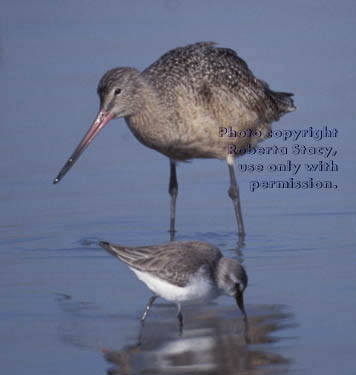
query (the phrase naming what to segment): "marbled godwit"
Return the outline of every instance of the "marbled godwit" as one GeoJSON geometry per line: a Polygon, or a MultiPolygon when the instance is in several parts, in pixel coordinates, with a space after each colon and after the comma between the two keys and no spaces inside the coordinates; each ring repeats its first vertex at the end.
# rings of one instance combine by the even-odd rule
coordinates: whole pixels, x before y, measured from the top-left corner
{"type": "Polygon", "coordinates": [[[203,302],[217,297],[224,294],[234,297],[243,315],[245,325],[247,329],[247,317],[244,306],[243,293],[248,283],[247,275],[241,264],[236,260],[223,257],[219,249],[209,243],[196,241],[187,241],[185,242],[171,242],[155,246],[131,247],[116,245],[106,242],[98,242],[101,246],[111,254],[127,264],[140,280],[144,282],[154,293],[148,303],[141,319],[143,323],[155,299],[160,296],[168,301],[176,303],[178,310],[178,318],[181,332],[183,327],[183,318],[180,305],[191,302],[203,302]]]}
{"type": "Polygon", "coordinates": [[[234,155],[228,153],[231,143],[239,149],[255,145],[266,137],[271,128],[271,123],[278,120],[282,115],[295,109],[290,93],[273,92],[266,83],[256,78],[249,69],[247,65],[232,49],[218,48],[212,42],[202,42],[170,50],[141,73],[134,68],[122,67],[109,70],[100,80],[97,91],[100,98],[100,109],[95,121],[53,182],[58,183],[72,166],[96,135],[111,119],[124,117],[128,126],[141,143],[166,155],[170,160],[170,172],[169,191],[171,198],[170,229],[172,234],[175,230],[175,216],[178,187],[176,172],[176,162],[197,158],[218,158],[227,160],[230,177],[230,185],[228,193],[234,204],[239,234],[245,234],[240,204],[239,191],[234,171],[234,155]],[[259,137],[221,137],[220,128],[231,128],[231,131],[259,134],[259,137]]]}

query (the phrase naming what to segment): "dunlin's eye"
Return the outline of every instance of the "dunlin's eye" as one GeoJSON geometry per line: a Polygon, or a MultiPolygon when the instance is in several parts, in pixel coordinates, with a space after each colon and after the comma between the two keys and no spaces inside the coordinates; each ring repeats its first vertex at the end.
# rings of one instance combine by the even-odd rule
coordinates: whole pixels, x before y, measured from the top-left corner
{"type": "Polygon", "coordinates": [[[115,95],[119,95],[121,93],[121,89],[120,88],[116,88],[114,92],[115,95]]]}

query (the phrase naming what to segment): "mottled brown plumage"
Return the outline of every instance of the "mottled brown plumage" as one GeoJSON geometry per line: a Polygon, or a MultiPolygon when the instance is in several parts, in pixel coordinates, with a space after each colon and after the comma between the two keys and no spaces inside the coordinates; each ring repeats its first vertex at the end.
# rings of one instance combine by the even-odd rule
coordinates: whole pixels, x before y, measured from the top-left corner
{"type": "Polygon", "coordinates": [[[238,190],[233,169],[233,160],[236,155],[229,154],[229,145],[236,145],[237,149],[243,149],[249,145],[253,147],[267,136],[273,121],[279,120],[282,115],[295,109],[290,93],[273,92],[267,84],[254,76],[244,61],[232,49],[216,47],[212,42],[202,42],[170,50],[141,73],[137,69],[124,67],[112,69],[103,76],[98,86],[98,93],[100,97],[100,111],[92,127],[54,181],[55,184],[63,177],[101,128],[113,118],[124,117],[131,131],[141,143],[160,152],[170,158],[171,168],[170,191],[171,197],[171,223],[170,230],[174,233],[175,219],[175,204],[178,188],[175,169],[176,162],[189,160],[195,158],[212,158],[227,159],[229,168],[231,183],[229,193],[235,207],[239,233],[244,233],[238,190]],[[218,128],[230,128],[234,131],[258,131],[262,136],[244,137],[222,137],[218,128]]]}

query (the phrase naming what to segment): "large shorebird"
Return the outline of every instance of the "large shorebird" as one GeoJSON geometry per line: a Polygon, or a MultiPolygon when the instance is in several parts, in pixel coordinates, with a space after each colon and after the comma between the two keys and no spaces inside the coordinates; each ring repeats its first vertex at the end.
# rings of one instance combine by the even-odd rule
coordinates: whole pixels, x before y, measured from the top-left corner
{"type": "Polygon", "coordinates": [[[230,177],[230,185],[228,193],[234,204],[239,233],[243,235],[244,229],[238,187],[234,171],[234,158],[242,153],[230,153],[231,145],[238,151],[254,146],[268,135],[273,121],[279,120],[282,115],[295,109],[290,93],[272,91],[266,83],[256,78],[245,63],[232,49],[218,48],[212,42],[202,42],[174,49],[168,52],[142,72],[130,67],[115,68],[105,73],[98,85],[98,94],[100,98],[100,110],[93,124],[53,182],[58,183],[72,166],[93,139],[111,119],[124,117],[129,128],[141,143],[167,156],[170,160],[170,170],[169,193],[171,197],[170,228],[172,234],[175,230],[175,216],[178,187],[175,163],[195,158],[215,158],[227,160],[230,177]],[[229,136],[224,136],[222,129],[229,129],[229,136]]]}

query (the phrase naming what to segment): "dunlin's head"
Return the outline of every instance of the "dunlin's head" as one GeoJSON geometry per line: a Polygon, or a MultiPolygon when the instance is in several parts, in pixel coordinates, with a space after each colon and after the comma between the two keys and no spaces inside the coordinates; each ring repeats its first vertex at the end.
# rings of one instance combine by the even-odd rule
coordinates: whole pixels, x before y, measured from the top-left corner
{"type": "Polygon", "coordinates": [[[222,257],[220,260],[217,267],[215,276],[218,287],[224,291],[227,294],[235,298],[236,302],[242,313],[246,322],[247,320],[246,312],[244,308],[243,293],[247,286],[248,282],[248,278],[245,270],[241,264],[236,260],[222,257]]]}

